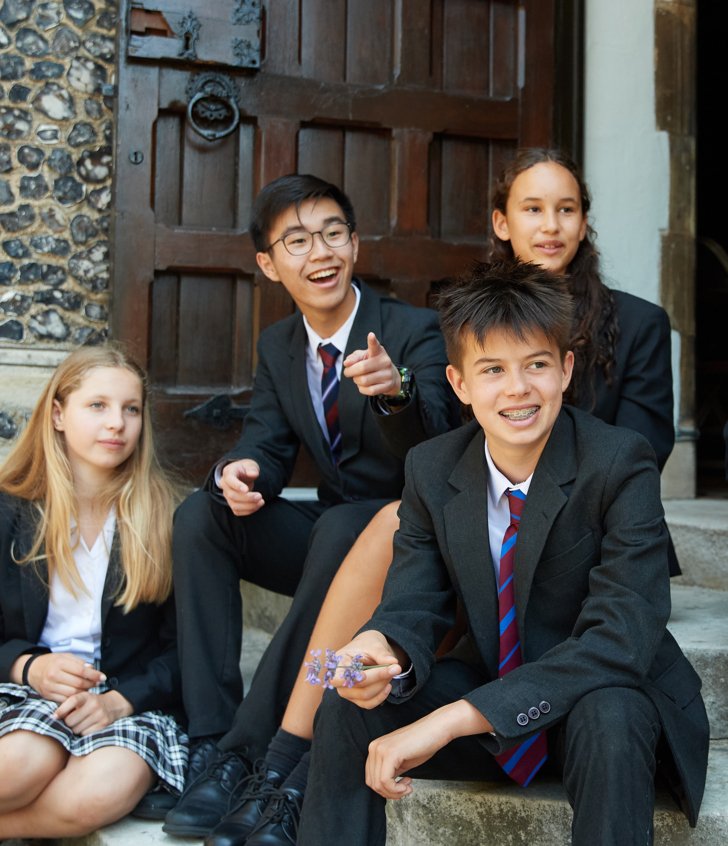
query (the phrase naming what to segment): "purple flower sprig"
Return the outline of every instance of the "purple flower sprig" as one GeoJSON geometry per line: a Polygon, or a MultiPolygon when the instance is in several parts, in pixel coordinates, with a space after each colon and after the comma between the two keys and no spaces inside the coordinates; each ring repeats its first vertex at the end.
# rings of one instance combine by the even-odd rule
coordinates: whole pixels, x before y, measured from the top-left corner
{"type": "Polygon", "coordinates": [[[311,650],[312,660],[304,663],[307,670],[306,681],[313,685],[318,685],[322,684],[325,689],[333,689],[332,681],[339,669],[343,671],[344,686],[352,687],[358,682],[364,679],[362,655],[355,655],[350,665],[341,665],[342,656],[337,655],[334,650],[326,648],[324,661],[321,660],[321,649],[311,650]],[[321,679],[322,668],[324,670],[323,679],[321,679]]]}

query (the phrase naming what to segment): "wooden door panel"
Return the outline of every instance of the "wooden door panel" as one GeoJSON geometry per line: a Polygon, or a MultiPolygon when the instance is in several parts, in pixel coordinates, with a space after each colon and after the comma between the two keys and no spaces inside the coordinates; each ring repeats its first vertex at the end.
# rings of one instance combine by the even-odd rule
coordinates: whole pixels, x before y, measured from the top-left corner
{"type": "Polygon", "coordinates": [[[392,77],[392,48],[395,41],[394,31],[395,21],[395,6],[387,0],[355,0],[349,4],[346,26],[346,81],[351,84],[374,85],[385,85],[392,77]]]}
{"type": "Polygon", "coordinates": [[[488,201],[490,184],[489,173],[490,143],[466,138],[442,137],[440,148],[442,161],[440,170],[442,180],[439,236],[449,240],[467,240],[482,245],[485,240],[488,201]]]}
{"type": "MultiPolygon", "coordinates": [[[[355,202],[361,246],[357,272],[375,287],[419,305],[428,304],[433,288],[481,255],[487,227],[487,206],[494,175],[519,144],[553,141],[555,0],[432,0],[267,0],[209,0],[201,7],[177,0],[124,0],[120,51],[114,234],[114,333],[133,344],[150,371],[165,456],[196,482],[219,453],[234,441],[253,381],[255,344],[260,330],[293,310],[286,291],[259,274],[247,228],[255,193],[270,180],[292,171],[313,173],[340,185],[355,202]],[[200,133],[199,117],[227,110],[232,117],[229,134],[200,133]],[[253,50],[260,48],[258,64],[239,48],[244,28],[253,50]],[[188,413],[219,393],[227,396],[193,417],[188,413]],[[214,100],[211,76],[221,85],[226,94],[214,100]]],[[[302,463],[295,482],[315,482],[302,463]]]]}
{"type": "Polygon", "coordinates": [[[252,377],[252,359],[249,343],[252,333],[252,282],[238,277],[161,274],[152,283],[150,354],[149,367],[153,382],[165,390],[177,393],[198,394],[201,399],[221,390],[239,392],[250,388],[252,377]],[[199,325],[207,327],[213,334],[204,338],[199,335],[199,325]]]}
{"type": "Polygon", "coordinates": [[[444,90],[475,94],[484,94],[490,90],[490,62],[497,64],[497,57],[494,53],[490,30],[492,4],[488,2],[473,2],[473,0],[450,0],[444,4],[443,38],[443,86],[444,90]],[[489,60],[483,61],[487,55],[489,60]]]}

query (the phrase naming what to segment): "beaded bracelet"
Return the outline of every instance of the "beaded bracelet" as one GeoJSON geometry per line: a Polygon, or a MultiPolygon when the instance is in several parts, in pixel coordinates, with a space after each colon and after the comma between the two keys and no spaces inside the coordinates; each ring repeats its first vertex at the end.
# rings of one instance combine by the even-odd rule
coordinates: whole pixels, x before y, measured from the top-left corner
{"type": "Polygon", "coordinates": [[[22,672],[22,684],[26,686],[30,686],[28,675],[29,669],[34,660],[44,653],[33,653],[25,663],[22,672]]]}

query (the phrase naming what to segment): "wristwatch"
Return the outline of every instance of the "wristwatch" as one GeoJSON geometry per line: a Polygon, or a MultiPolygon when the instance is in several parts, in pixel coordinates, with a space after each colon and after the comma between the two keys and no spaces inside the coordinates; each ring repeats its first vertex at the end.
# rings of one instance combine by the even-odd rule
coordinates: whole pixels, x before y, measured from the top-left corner
{"type": "Polygon", "coordinates": [[[414,371],[407,367],[403,366],[395,366],[400,376],[401,383],[399,393],[393,396],[382,396],[382,398],[387,404],[392,406],[403,405],[410,401],[413,393],[415,376],[414,371]]]}

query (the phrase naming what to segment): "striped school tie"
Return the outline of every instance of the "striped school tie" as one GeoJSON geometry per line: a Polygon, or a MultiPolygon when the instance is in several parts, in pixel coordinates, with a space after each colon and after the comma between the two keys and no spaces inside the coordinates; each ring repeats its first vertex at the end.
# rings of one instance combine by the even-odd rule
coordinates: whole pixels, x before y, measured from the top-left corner
{"type": "MultiPolygon", "coordinates": [[[[520,641],[517,624],[513,579],[514,562],[519,523],[526,497],[520,490],[507,490],[510,510],[510,523],[505,533],[501,549],[498,595],[499,599],[500,638],[499,661],[499,678],[522,664],[520,641]]],[[[520,785],[527,786],[546,760],[547,755],[546,732],[542,731],[527,740],[497,755],[496,760],[508,775],[520,785]]]]}
{"type": "Polygon", "coordinates": [[[334,463],[338,463],[341,451],[341,443],[342,439],[339,422],[338,403],[339,381],[335,365],[340,352],[337,347],[329,343],[325,345],[319,345],[318,351],[323,363],[323,370],[321,388],[324,413],[328,433],[331,452],[334,463]]]}

